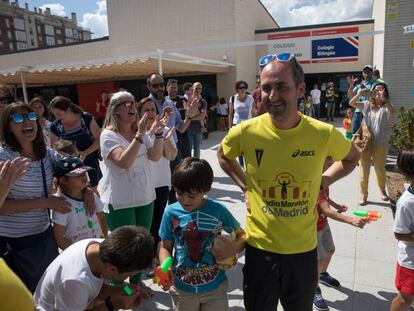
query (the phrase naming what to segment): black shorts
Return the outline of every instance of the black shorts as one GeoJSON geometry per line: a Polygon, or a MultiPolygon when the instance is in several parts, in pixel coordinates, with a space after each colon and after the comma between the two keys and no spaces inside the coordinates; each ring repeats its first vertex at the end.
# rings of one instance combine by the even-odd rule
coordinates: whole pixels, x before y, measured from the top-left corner
{"type": "Polygon", "coordinates": [[[285,311],[312,311],[313,300],[315,291],[317,284],[317,249],[305,253],[286,255],[269,252],[258,249],[246,244],[245,263],[243,270],[244,279],[243,283],[244,295],[244,303],[246,311],[273,311],[277,309],[279,299],[285,311]]]}

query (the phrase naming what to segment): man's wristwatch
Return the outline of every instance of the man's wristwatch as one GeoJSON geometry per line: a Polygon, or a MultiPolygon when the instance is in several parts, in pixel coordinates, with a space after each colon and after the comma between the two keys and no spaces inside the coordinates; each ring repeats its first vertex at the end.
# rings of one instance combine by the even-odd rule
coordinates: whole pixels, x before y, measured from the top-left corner
{"type": "Polygon", "coordinates": [[[144,142],[142,137],[140,136],[134,136],[134,139],[142,144],[144,143],[142,142],[144,142]]]}
{"type": "Polygon", "coordinates": [[[108,310],[109,311],[115,311],[115,308],[111,301],[111,297],[109,295],[105,300],[105,304],[108,310]]]}

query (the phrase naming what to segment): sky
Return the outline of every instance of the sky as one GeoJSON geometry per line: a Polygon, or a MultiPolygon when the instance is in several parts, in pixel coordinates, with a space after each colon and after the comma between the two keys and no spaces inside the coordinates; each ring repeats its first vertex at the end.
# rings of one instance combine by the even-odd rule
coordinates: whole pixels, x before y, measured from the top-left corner
{"type": "MultiPolygon", "coordinates": [[[[280,27],[288,27],[317,24],[351,21],[369,19],[372,17],[372,5],[374,0],[355,0],[351,1],[347,0],[261,0],[264,5],[274,18],[280,27]]],[[[97,38],[108,35],[106,0],[20,0],[20,7],[25,2],[29,3],[30,11],[35,7],[41,8],[50,7],[52,14],[70,17],[71,12],[76,12],[79,25],[92,29],[93,34],[93,38],[97,38]]]]}

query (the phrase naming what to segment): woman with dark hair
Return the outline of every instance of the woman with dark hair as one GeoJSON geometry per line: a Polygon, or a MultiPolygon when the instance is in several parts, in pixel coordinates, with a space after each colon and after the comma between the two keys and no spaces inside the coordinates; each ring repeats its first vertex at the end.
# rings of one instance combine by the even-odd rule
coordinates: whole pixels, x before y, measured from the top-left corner
{"type": "Polygon", "coordinates": [[[99,181],[102,176],[99,165],[99,154],[97,150],[99,147],[101,130],[91,114],[85,112],[77,105],[71,102],[71,100],[62,96],[57,96],[50,101],[50,108],[56,119],[52,124],[50,128],[51,132],[51,146],[54,147],[59,140],[68,140],[73,141],[80,152],[80,157],[86,166],[90,166],[95,169],[88,172],[91,186],[96,187],[99,181]]]}
{"type": "Polygon", "coordinates": [[[11,188],[6,200],[0,207],[0,256],[4,258],[9,265],[23,281],[30,291],[34,291],[38,281],[47,267],[59,253],[50,225],[48,208],[64,213],[71,211],[68,204],[63,198],[50,197],[53,174],[54,151],[46,146],[40,125],[36,114],[29,105],[21,103],[14,103],[7,106],[1,116],[1,134],[0,161],[13,160],[21,156],[28,159],[27,171],[11,188]]]}
{"type": "MultiPolygon", "coordinates": [[[[229,122],[229,126],[234,126],[242,122],[251,118],[255,115],[254,103],[254,99],[251,95],[247,93],[248,85],[245,81],[240,80],[236,82],[235,87],[236,94],[232,96],[229,101],[229,111],[228,116],[229,122]]],[[[244,161],[243,156],[239,156],[238,158],[240,166],[244,168],[244,161]]]]}
{"type": "Polygon", "coordinates": [[[385,185],[386,176],[385,175],[385,169],[388,147],[388,135],[390,123],[390,119],[395,111],[395,107],[391,104],[387,85],[381,80],[376,83],[372,86],[371,91],[365,88],[360,89],[357,95],[352,98],[349,105],[362,110],[364,115],[363,124],[369,128],[372,136],[372,144],[361,153],[360,168],[360,193],[361,195],[359,205],[367,205],[368,189],[368,184],[371,162],[374,164],[374,168],[376,173],[378,186],[381,192],[381,200],[386,201],[389,199],[386,192],[385,185]],[[362,96],[366,96],[370,93],[369,100],[362,102],[357,101],[362,96]]]}
{"type": "Polygon", "coordinates": [[[39,123],[40,123],[45,140],[47,146],[50,146],[50,129],[51,123],[49,120],[49,111],[47,106],[43,99],[40,97],[36,97],[31,100],[29,104],[36,114],[37,114],[39,123]]]}
{"type": "Polygon", "coordinates": [[[6,107],[6,106],[14,102],[15,101],[15,97],[12,91],[12,89],[7,86],[3,85],[0,85],[0,116],[6,107]]]}

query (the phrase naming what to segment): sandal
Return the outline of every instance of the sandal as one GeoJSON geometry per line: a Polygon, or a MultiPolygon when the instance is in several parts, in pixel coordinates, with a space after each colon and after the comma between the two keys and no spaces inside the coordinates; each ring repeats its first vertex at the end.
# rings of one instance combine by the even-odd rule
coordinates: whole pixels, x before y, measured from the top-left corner
{"type": "Polygon", "coordinates": [[[382,193],[381,196],[381,200],[384,201],[388,201],[389,199],[388,195],[384,193],[382,193]]]}
{"type": "Polygon", "coordinates": [[[367,198],[368,197],[364,196],[360,198],[359,205],[362,206],[367,205],[367,198]]]}

